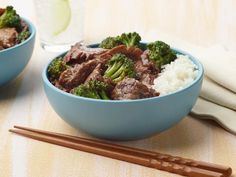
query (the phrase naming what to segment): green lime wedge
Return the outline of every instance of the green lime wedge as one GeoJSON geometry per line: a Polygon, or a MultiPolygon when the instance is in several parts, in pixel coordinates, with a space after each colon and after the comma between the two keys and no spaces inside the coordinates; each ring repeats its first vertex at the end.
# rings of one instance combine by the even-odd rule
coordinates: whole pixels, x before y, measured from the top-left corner
{"type": "Polygon", "coordinates": [[[71,11],[70,4],[69,0],[53,0],[52,12],[53,30],[53,34],[54,36],[58,35],[62,32],[65,31],[68,26],[69,26],[71,18],[71,11]]]}

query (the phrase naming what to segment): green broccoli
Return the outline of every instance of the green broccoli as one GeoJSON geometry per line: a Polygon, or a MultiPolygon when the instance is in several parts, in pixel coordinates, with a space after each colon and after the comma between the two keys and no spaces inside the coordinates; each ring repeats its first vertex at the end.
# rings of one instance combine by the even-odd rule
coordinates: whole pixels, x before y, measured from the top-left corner
{"type": "Polygon", "coordinates": [[[130,33],[123,33],[119,36],[113,37],[108,37],[101,42],[99,46],[99,47],[107,49],[110,49],[122,44],[127,46],[128,47],[139,47],[141,39],[140,35],[138,33],[134,32],[130,33]]]}
{"type": "Polygon", "coordinates": [[[20,31],[22,27],[21,22],[20,16],[18,15],[12,6],[7,6],[5,10],[4,9],[4,13],[0,16],[0,28],[8,27],[12,27],[16,28],[17,31],[20,31]]]}
{"type": "Polygon", "coordinates": [[[110,99],[107,93],[108,91],[108,85],[105,83],[101,81],[95,80],[91,80],[84,84],[82,84],[75,88],[72,92],[74,95],[86,97],[90,98],[99,99],[108,100],[110,99]]]}
{"type": "Polygon", "coordinates": [[[110,78],[116,83],[122,80],[127,76],[130,77],[134,77],[136,76],[134,68],[134,62],[123,54],[118,53],[118,54],[113,55],[113,57],[108,61],[107,65],[108,67],[105,72],[104,76],[110,78]]]}
{"type": "Polygon", "coordinates": [[[107,49],[110,49],[115,47],[121,44],[117,37],[108,37],[102,41],[99,46],[99,47],[107,49]]]}
{"type": "Polygon", "coordinates": [[[17,42],[20,43],[24,41],[29,37],[31,33],[28,31],[24,31],[20,33],[19,34],[17,37],[17,42]]]}
{"type": "Polygon", "coordinates": [[[54,79],[52,80],[57,79],[58,79],[61,73],[65,70],[69,68],[69,67],[62,59],[62,57],[58,57],[60,58],[56,58],[49,66],[47,71],[49,76],[49,78],[54,79]]]}
{"type": "Polygon", "coordinates": [[[130,33],[132,32],[128,33],[122,33],[121,36],[118,37],[118,38],[120,42],[128,47],[138,47],[140,44],[141,38],[139,34],[135,32],[130,33]]]}
{"type": "Polygon", "coordinates": [[[171,49],[169,45],[161,41],[154,41],[156,42],[149,43],[147,46],[149,58],[155,62],[156,66],[160,69],[161,69],[161,65],[162,66],[169,63],[177,58],[176,55],[176,53],[171,49]]]}

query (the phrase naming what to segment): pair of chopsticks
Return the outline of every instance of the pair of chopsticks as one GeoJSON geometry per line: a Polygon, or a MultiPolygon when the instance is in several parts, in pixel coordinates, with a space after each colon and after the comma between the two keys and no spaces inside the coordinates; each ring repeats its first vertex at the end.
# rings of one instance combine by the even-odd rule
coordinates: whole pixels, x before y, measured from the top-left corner
{"type": "Polygon", "coordinates": [[[9,131],[23,136],[37,140],[70,148],[91,153],[124,161],[136,164],[169,172],[185,176],[194,177],[229,177],[233,170],[229,167],[215,164],[178,157],[145,150],[141,149],[124,146],[100,141],[68,135],[46,131],[39,130],[25,127],[18,126],[14,126],[14,129],[10,129],[9,131]]]}

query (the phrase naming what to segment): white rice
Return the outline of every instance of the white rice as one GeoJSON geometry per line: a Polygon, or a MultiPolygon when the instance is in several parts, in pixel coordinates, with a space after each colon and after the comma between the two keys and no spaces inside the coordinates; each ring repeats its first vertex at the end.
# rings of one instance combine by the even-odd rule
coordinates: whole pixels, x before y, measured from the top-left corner
{"type": "Polygon", "coordinates": [[[160,95],[164,95],[182,89],[186,87],[191,83],[192,83],[197,76],[198,72],[198,69],[196,65],[191,61],[187,55],[177,55],[177,59],[176,59],[172,62],[170,64],[164,65],[161,72],[158,76],[154,81],[153,89],[154,89],[159,92],[160,92],[160,95]]]}

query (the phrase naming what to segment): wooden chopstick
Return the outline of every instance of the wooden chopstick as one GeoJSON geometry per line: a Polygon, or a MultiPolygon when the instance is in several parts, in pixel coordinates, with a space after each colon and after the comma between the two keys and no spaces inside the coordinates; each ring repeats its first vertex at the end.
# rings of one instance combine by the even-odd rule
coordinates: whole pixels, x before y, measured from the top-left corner
{"type": "Polygon", "coordinates": [[[133,154],[145,157],[149,157],[154,159],[185,165],[195,167],[203,169],[217,172],[222,173],[227,176],[230,176],[233,170],[229,167],[215,164],[198,161],[193,160],[180,157],[173,156],[165,154],[163,154],[151,151],[135,148],[104,142],[96,140],[88,139],[85,138],[68,135],[57,133],[29,128],[20,126],[14,126],[14,128],[31,131],[32,132],[37,132],[46,135],[58,137],[62,137],[68,140],[75,141],[79,143],[86,143],[86,144],[99,146],[102,148],[109,148],[117,150],[121,150],[129,154],[133,154]]]}
{"type": "Polygon", "coordinates": [[[96,146],[91,146],[69,141],[62,138],[59,138],[45,135],[34,132],[29,132],[25,130],[15,130],[11,129],[10,131],[30,138],[50,143],[60,145],[66,147],[96,154],[112,158],[129,162],[145,166],[162,170],[186,176],[195,177],[224,177],[224,175],[220,173],[205,170],[193,167],[189,167],[184,165],[180,165],[168,162],[162,161],[158,161],[154,159],[144,158],[145,157],[140,157],[133,155],[125,154],[121,152],[112,151],[108,149],[97,148],[96,146]]]}
{"type": "Polygon", "coordinates": [[[204,168],[200,168],[195,162],[195,168],[193,163],[189,163],[193,160],[184,161],[180,159],[183,159],[179,157],[174,157],[153,152],[124,146],[106,143],[99,141],[76,137],[74,136],[66,135],[44,131],[23,127],[18,126],[14,126],[15,129],[11,129],[10,131],[24,136],[43,141],[67,147],[84,151],[97,154],[116,159],[125,161],[163,170],[182,175],[190,176],[195,177],[225,177],[229,176],[232,172],[231,168],[227,167],[220,166],[215,166],[212,164],[208,165],[208,163],[203,163],[203,165],[208,166],[213,166],[212,170],[207,170],[204,168]],[[222,169],[229,169],[226,171],[220,172],[222,169]],[[218,167],[222,168],[220,170],[214,170],[218,167]],[[187,164],[193,165],[191,166],[187,164]]]}

